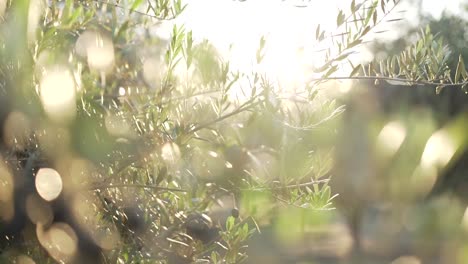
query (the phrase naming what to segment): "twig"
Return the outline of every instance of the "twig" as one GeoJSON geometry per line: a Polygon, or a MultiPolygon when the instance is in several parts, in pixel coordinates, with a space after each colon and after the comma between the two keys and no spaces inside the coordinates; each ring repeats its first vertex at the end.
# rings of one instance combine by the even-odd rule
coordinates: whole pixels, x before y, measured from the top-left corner
{"type": "Polygon", "coordinates": [[[103,189],[120,188],[138,188],[151,189],[163,191],[183,192],[185,193],[189,191],[183,189],[171,188],[158,186],[141,184],[112,184],[110,185],[100,185],[91,187],[90,190],[99,190],[103,189]]]}
{"type": "Polygon", "coordinates": [[[423,85],[442,86],[446,87],[455,86],[460,86],[467,85],[468,81],[457,83],[441,83],[426,81],[420,81],[408,79],[401,78],[397,78],[381,76],[348,76],[350,77],[336,76],[338,77],[317,78],[313,78],[308,81],[312,82],[316,81],[339,80],[381,80],[388,81],[401,82],[402,84],[407,83],[411,84],[412,85],[423,85]]]}
{"type": "Polygon", "coordinates": [[[233,111],[225,115],[219,117],[213,120],[207,122],[203,124],[194,127],[188,132],[193,133],[200,130],[204,128],[206,128],[223,120],[247,110],[259,104],[261,102],[258,102],[252,103],[252,100],[250,100],[244,104],[240,107],[233,111]]]}
{"type": "Polygon", "coordinates": [[[165,20],[167,21],[175,19],[175,17],[174,16],[169,18],[162,18],[155,15],[151,15],[147,13],[135,10],[131,10],[128,8],[118,4],[99,0],[91,0],[94,2],[102,4],[110,5],[115,7],[121,9],[135,13],[139,15],[145,16],[163,21],[165,20]]]}
{"type": "Polygon", "coordinates": [[[247,190],[254,191],[260,191],[273,190],[290,189],[304,187],[311,186],[315,184],[324,183],[330,182],[328,181],[331,179],[323,179],[321,180],[315,180],[305,183],[290,185],[283,186],[269,187],[265,187],[249,189],[241,189],[244,191],[249,191],[247,190]]]}

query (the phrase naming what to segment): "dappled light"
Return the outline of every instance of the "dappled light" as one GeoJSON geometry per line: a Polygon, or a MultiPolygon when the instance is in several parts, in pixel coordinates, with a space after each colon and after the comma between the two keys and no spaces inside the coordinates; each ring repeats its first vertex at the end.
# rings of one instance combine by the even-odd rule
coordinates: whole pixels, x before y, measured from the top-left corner
{"type": "Polygon", "coordinates": [[[28,143],[30,132],[31,134],[31,126],[29,118],[24,114],[20,112],[11,112],[5,121],[4,126],[4,140],[7,145],[11,147],[15,147],[20,149],[24,149],[28,143]]]}
{"type": "Polygon", "coordinates": [[[129,136],[133,135],[131,126],[127,120],[123,116],[116,114],[109,113],[105,118],[105,126],[107,130],[111,135],[118,136],[129,136]]]}
{"type": "Polygon", "coordinates": [[[36,262],[32,259],[29,257],[25,255],[21,255],[16,258],[16,264],[35,264],[36,262]]]}
{"type": "Polygon", "coordinates": [[[51,201],[55,199],[59,196],[62,191],[63,187],[62,179],[59,173],[55,170],[51,168],[40,168],[35,177],[35,185],[38,193],[43,199],[47,201],[51,201]]]}
{"type": "Polygon", "coordinates": [[[414,195],[421,197],[427,196],[434,186],[436,182],[438,175],[438,169],[435,165],[426,166],[420,165],[416,167],[410,181],[411,185],[414,189],[414,195]]]}
{"type": "Polygon", "coordinates": [[[56,261],[61,262],[68,262],[77,251],[77,237],[75,231],[68,225],[64,223],[56,223],[47,229],[44,229],[44,225],[38,224],[36,227],[37,236],[39,241],[44,248],[56,261]]]}
{"type": "Polygon", "coordinates": [[[387,156],[391,156],[395,154],[398,150],[403,142],[406,136],[406,130],[404,125],[397,121],[393,121],[386,124],[382,129],[377,138],[378,143],[377,143],[383,153],[387,156]]]}
{"type": "Polygon", "coordinates": [[[72,214],[78,223],[98,246],[104,249],[110,250],[116,247],[120,241],[120,236],[119,232],[116,227],[112,222],[104,222],[98,221],[96,217],[91,216],[97,216],[99,208],[96,208],[96,197],[81,194],[77,194],[71,200],[70,206],[72,210],[72,214]]]}
{"type": "Polygon", "coordinates": [[[29,3],[29,10],[27,30],[28,35],[28,42],[32,44],[36,39],[36,32],[38,28],[43,11],[45,8],[45,2],[41,0],[31,0],[29,3]]]}
{"type": "Polygon", "coordinates": [[[172,165],[177,163],[181,157],[181,152],[177,144],[172,142],[173,143],[169,142],[163,145],[161,151],[161,156],[163,160],[167,163],[172,165]]]}
{"type": "Polygon", "coordinates": [[[52,222],[53,218],[53,214],[52,207],[38,195],[30,194],[26,199],[26,213],[33,224],[47,226],[52,222]]]}
{"type": "Polygon", "coordinates": [[[468,94],[466,35],[468,20],[446,12],[436,19],[424,11],[428,0],[269,1],[169,0],[86,1],[0,0],[0,263],[144,263],[167,264],[211,263],[436,264],[463,264],[468,262],[468,94]]]}
{"type": "Polygon", "coordinates": [[[0,219],[10,221],[13,217],[15,213],[14,207],[13,192],[15,187],[14,183],[14,179],[12,174],[10,170],[5,166],[5,162],[0,156],[0,209],[1,207],[0,215],[0,219]]]}
{"type": "Polygon", "coordinates": [[[58,66],[46,71],[40,84],[40,96],[44,109],[50,118],[55,121],[70,121],[76,114],[76,91],[74,79],[72,75],[65,67],[58,66]]]}
{"type": "Polygon", "coordinates": [[[5,0],[0,0],[0,16],[3,16],[5,12],[7,6],[7,2],[9,1],[5,0]]]}
{"type": "Polygon", "coordinates": [[[76,43],[76,50],[78,54],[82,56],[87,58],[88,66],[92,69],[101,72],[107,72],[111,70],[114,65],[115,58],[114,57],[114,48],[112,40],[107,36],[102,33],[95,31],[87,31],[81,34],[76,43]]]}
{"type": "Polygon", "coordinates": [[[441,130],[436,132],[431,136],[427,142],[422,155],[421,160],[421,166],[426,167],[434,166],[438,167],[442,167],[446,166],[456,152],[456,146],[453,140],[446,130],[441,130]]]}

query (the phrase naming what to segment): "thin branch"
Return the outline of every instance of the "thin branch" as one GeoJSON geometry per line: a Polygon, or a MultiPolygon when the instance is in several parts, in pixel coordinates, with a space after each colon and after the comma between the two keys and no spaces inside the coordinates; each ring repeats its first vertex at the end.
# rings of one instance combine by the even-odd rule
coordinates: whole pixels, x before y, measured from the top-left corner
{"type": "Polygon", "coordinates": [[[135,13],[142,16],[146,16],[152,18],[163,21],[165,20],[167,21],[175,19],[175,16],[169,18],[165,18],[159,17],[155,15],[151,15],[147,13],[135,10],[131,10],[128,8],[124,6],[120,5],[116,3],[109,2],[98,0],[91,0],[94,2],[102,4],[110,5],[123,10],[135,13]]]}
{"type": "Polygon", "coordinates": [[[207,122],[198,126],[193,127],[189,132],[193,133],[200,130],[204,128],[206,128],[223,120],[238,114],[247,110],[259,104],[261,102],[259,102],[251,103],[251,101],[253,100],[250,100],[242,106],[231,112],[225,115],[219,117],[213,120],[207,122]],[[250,103],[252,104],[247,105],[248,103],[250,103]]]}
{"type": "Polygon", "coordinates": [[[89,190],[98,190],[116,188],[140,188],[157,190],[164,191],[183,192],[185,193],[189,191],[182,189],[172,188],[157,186],[153,185],[137,184],[112,184],[110,185],[100,185],[89,188],[89,190]]]}
{"type": "Polygon", "coordinates": [[[249,189],[241,189],[244,191],[261,191],[274,190],[291,189],[305,187],[311,186],[315,184],[326,183],[327,183],[331,180],[329,179],[324,179],[320,180],[314,180],[309,182],[298,184],[282,186],[270,187],[265,187],[249,189]]]}
{"type": "Polygon", "coordinates": [[[406,84],[415,85],[420,85],[445,86],[443,87],[460,86],[467,85],[468,81],[456,83],[442,83],[427,81],[420,81],[408,79],[401,78],[397,78],[381,76],[348,76],[350,77],[336,76],[338,77],[316,78],[309,79],[309,82],[321,81],[334,80],[379,80],[399,82],[403,84],[402,85],[406,84]]]}

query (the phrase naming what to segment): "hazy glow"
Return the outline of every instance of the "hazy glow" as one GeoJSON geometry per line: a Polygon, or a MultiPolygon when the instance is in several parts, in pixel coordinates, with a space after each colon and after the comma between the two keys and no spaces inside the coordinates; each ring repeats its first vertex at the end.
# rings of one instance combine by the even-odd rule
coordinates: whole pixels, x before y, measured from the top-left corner
{"type": "Polygon", "coordinates": [[[157,88],[161,86],[162,80],[162,74],[164,74],[166,70],[166,66],[162,63],[161,64],[161,59],[159,59],[155,57],[145,58],[143,65],[143,76],[146,82],[153,88],[157,88]]]}
{"type": "Polygon", "coordinates": [[[63,187],[62,180],[60,174],[56,170],[49,168],[41,168],[37,173],[35,181],[35,185],[39,195],[46,201],[51,201],[55,199],[59,196],[61,192],[63,187]]]}
{"type": "Polygon", "coordinates": [[[337,21],[333,16],[338,12],[339,1],[323,1],[318,4],[311,4],[306,8],[298,8],[290,1],[270,1],[264,0],[240,2],[236,1],[227,1],[205,0],[206,1],[188,2],[188,7],[178,22],[193,30],[195,40],[206,38],[230,61],[230,68],[248,73],[253,70],[266,74],[281,87],[300,86],[304,80],[310,79],[310,66],[320,64],[322,59],[319,53],[314,51],[318,49],[314,34],[316,26],[320,22],[322,29],[334,30],[337,21]],[[261,64],[257,66],[256,55],[262,35],[266,38],[265,57],[261,64]],[[217,10],[207,17],[206,10],[217,10]]]}
{"type": "Polygon", "coordinates": [[[28,40],[31,44],[32,43],[36,40],[36,32],[39,21],[40,18],[43,12],[42,11],[44,7],[43,2],[42,0],[31,0],[30,2],[28,18],[28,28],[27,26],[28,34],[28,40]]]}
{"type": "MultiPolygon", "coordinates": [[[[57,253],[62,254],[69,256],[76,252],[78,240],[74,231],[69,225],[62,223],[57,223],[52,226],[48,232],[50,240],[50,244],[57,250],[57,253]]],[[[57,258],[60,259],[62,258],[57,258]]]]}
{"type": "Polygon", "coordinates": [[[0,159],[1,164],[0,165],[0,201],[5,202],[5,201],[9,201],[12,197],[14,186],[13,178],[11,173],[7,167],[3,165],[4,161],[0,159]]]}
{"type": "MultiPolygon", "coordinates": [[[[248,73],[253,70],[266,73],[273,81],[286,88],[299,86],[303,80],[311,77],[310,67],[321,65],[324,53],[316,51],[333,46],[325,41],[319,45],[315,42],[315,28],[320,22],[321,28],[332,33],[341,33],[336,28],[336,16],[339,8],[349,11],[349,1],[336,0],[322,1],[273,1],[267,0],[245,1],[230,1],[208,0],[193,1],[185,0],[188,6],[182,15],[177,19],[177,23],[193,30],[195,40],[207,39],[230,61],[232,69],[244,71],[248,73]],[[261,66],[256,65],[255,56],[261,36],[265,36],[267,40],[266,50],[267,54],[261,66]],[[217,10],[207,15],[207,10],[217,10]]],[[[460,10],[459,6],[460,0],[437,1],[431,0],[422,0],[423,11],[436,16],[441,13],[444,8],[456,13],[460,10]]],[[[416,24],[418,10],[410,3],[403,1],[396,11],[405,10],[404,23],[416,24]]],[[[379,39],[394,39],[401,34],[397,23],[391,26],[384,22],[383,28],[377,30],[391,29],[388,33],[378,35],[379,39]]],[[[373,58],[368,51],[361,49],[358,54],[352,56],[352,61],[367,61],[373,58]]],[[[403,15],[395,12],[386,19],[399,18],[403,15]]],[[[342,92],[346,92],[350,87],[344,83],[342,92]]],[[[171,30],[169,25],[160,32],[167,32],[171,30]]],[[[343,71],[339,71],[337,75],[348,75],[343,71]]]]}
{"type": "Polygon", "coordinates": [[[119,96],[124,96],[126,93],[126,89],[123,87],[119,87],[119,92],[118,90],[119,96]]]}
{"type": "Polygon", "coordinates": [[[193,166],[194,173],[202,177],[208,178],[212,177],[216,177],[223,174],[225,168],[232,168],[234,165],[226,161],[222,153],[218,153],[211,151],[205,151],[198,148],[191,154],[191,163],[193,166]]]}
{"type": "Polygon", "coordinates": [[[6,6],[8,1],[6,0],[0,0],[0,16],[3,16],[6,9],[6,6]]]}
{"type": "Polygon", "coordinates": [[[71,73],[67,70],[57,67],[57,68],[47,71],[44,75],[40,84],[40,96],[44,109],[51,119],[58,121],[66,120],[66,121],[74,117],[76,113],[76,92],[74,79],[71,73]]]}
{"type": "Polygon", "coordinates": [[[462,221],[462,226],[467,232],[468,230],[468,206],[465,210],[462,221]]]}
{"type": "Polygon", "coordinates": [[[121,116],[120,116],[113,114],[108,114],[105,118],[105,126],[108,132],[113,135],[118,136],[122,136],[129,135],[131,132],[131,127],[129,123],[121,116]]]}
{"type": "Polygon", "coordinates": [[[30,122],[27,116],[20,112],[12,111],[8,116],[4,124],[4,140],[7,145],[11,147],[20,148],[24,148],[26,145],[31,133],[31,127],[30,122]]]}
{"type": "Polygon", "coordinates": [[[9,221],[14,215],[14,206],[12,197],[14,188],[14,183],[12,175],[9,169],[4,165],[4,161],[0,158],[0,203],[2,206],[0,212],[0,220],[4,220],[9,221]]]}
{"type": "Polygon", "coordinates": [[[78,248],[78,240],[75,232],[68,224],[62,223],[55,223],[47,230],[44,229],[44,225],[40,224],[36,224],[36,233],[38,240],[42,246],[54,259],[60,263],[68,263],[70,259],[76,252],[78,248]]]}
{"type": "Polygon", "coordinates": [[[179,148],[177,144],[168,142],[169,143],[164,144],[164,145],[161,150],[161,156],[162,158],[165,162],[173,164],[177,162],[181,157],[181,153],[179,148]]]}
{"type": "Polygon", "coordinates": [[[400,147],[404,140],[406,136],[406,130],[404,126],[400,122],[396,121],[392,121],[385,125],[379,134],[377,140],[378,145],[388,156],[392,156],[400,147]]]}
{"type": "Polygon", "coordinates": [[[14,263],[19,264],[35,264],[35,262],[29,257],[25,255],[21,255],[16,258],[16,262],[14,263]]]}
{"type": "Polygon", "coordinates": [[[431,191],[433,187],[436,182],[438,174],[437,173],[437,168],[434,166],[423,166],[419,165],[415,170],[410,180],[415,194],[420,197],[425,197],[431,191]]]}
{"type": "Polygon", "coordinates": [[[37,224],[47,225],[51,223],[53,219],[53,212],[51,206],[45,201],[38,196],[34,194],[30,194],[26,199],[26,212],[28,216],[32,223],[37,224]]]}
{"type": "Polygon", "coordinates": [[[453,13],[458,14],[463,9],[461,6],[461,1],[459,0],[451,0],[439,1],[429,0],[426,0],[422,1],[422,10],[427,13],[429,13],[435,17],[437,19],[439,19],[444,11],[448,11],[449,13],[453,13]]]}
{"type": "Polygon", "coordinates": [[[455,153],[456,147],[449,134],[445,130],[441,130],[434,133],[429,139],[426,144],[421,160],[421,164],[423,167],[434,166],[439,166],[443,167],[449,162],[455,153]]]}
{"type": "Polygon", "coordinates": [[[73,216],[76,221],[86,232],[95,243],[104,249],[110,249],[114,248],[119,244],[120,238],[119,232],[113,222],[105,221],[100,221],[99,212],[103,209],[99,207],[100,201],[95,195],[81,193],[74,196],[71,202],[71,207],[73,216]]]}
{"type": "Polygon", "coordinates": [[[89,68],[99,71],[106,72],[110,71],[113,67],[115,59],[114,54],[114,48],[112,40],[108,37],[98,32],[92,31],[86,31],[79,37],[76,43],[76,51],[80,56],[87,57],[89,68]]]}

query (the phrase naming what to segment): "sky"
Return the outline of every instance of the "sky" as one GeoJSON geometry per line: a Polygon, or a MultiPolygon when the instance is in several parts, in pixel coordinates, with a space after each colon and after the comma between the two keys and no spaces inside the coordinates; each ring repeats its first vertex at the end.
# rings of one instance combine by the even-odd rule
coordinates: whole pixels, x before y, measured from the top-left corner
{"type": "MultiPolygon", "coordinates": [[[[260,68],[268,74],[289,85],[305,81],[306,72],[312,67],[320,66],[321,60],[321,54],[315,51],[325,47],[316,46],[315,37],[315,29],[320,22],[321,28],[336,32],[336,15],[340,7],[348,11],[350,1],[346,0],[308,1],[304,5],[302,0],[248,0],[244,1],[232,0],[186,0],[188,4],[187,9],[179,19],[178,23],[184,24],[186,28],[193,30],[194,39],[209,39],[217,48],[231,63],[232,68],[237,69],[251,70],[260,68]],[[267,41],[267,55],[261,66],[255,65],[255,53],[259,45],[260,36],[265,36],[267,41]],[[306,7],[296,7],[302,4],[306,7]]],[[[460,0],[422,0],[422,11],[438,18],[445,8],[451,13],[460,13],[460,0]]],[[[415,24],[418,11],[407,3],[402,3],[399,10],[405,10],[403,23],[415,24]]],[[[393,30],[384,37],[393,38],[398,35],[398,30],[393,30]]],[[[364,60],[369,59],[369,55],[362,51],[358,60],[364,60]]]]}

